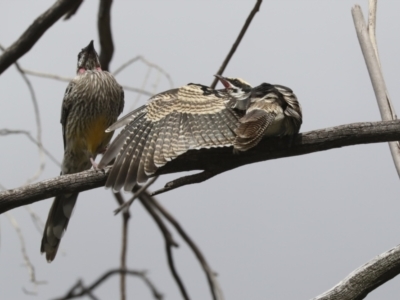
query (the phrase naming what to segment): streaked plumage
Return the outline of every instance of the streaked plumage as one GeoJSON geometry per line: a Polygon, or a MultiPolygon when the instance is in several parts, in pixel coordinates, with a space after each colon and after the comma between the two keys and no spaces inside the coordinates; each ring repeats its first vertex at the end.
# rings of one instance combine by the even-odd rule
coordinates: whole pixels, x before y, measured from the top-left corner
{"type": "Polygon", "coordinates": [[[264,83],[253,89],[250,98],[250,103],[245,115],[239,120],[240,124],[235,131],[237,136],[234,142],[234,149],[237,151],[245,151],[257,145],[264,136],[275,136],[294,135],[299,132],[302,121],[302,111],[299,102],[291,89],[280,85],[273,85],[264,83]]]}
{"type": "Polygon", "coordinates": [[[219,75],[215,75],[221,82],[224,86],[226,91],[231,97],[228,105],[229,105],[233,108],[240,110],[246,110],[250,104],[250,96],[252,89],[251,85],[242,79],[241,78],[237,78],[223,77],[219,75]]]}
{"type": "MultiPolygon", "coordinates": [[[[196,149],[232,146],[236,137],[235,132],[239,119],[245,112],[231,108],[236,104],[235,96],[240,94],[240,100],[244,97],[242,90],[243,81],[221,77],[227,82],[233,81],[227,90],[215,90],[199,84],[189,84],[185,86],[158,94],[149,99],[147,104],[133,111],[111,126],[108,131],[127,125],[109,147],[99,164],[100,168],[104,167],[116,157],[114,164],[107,181],[106,187],[112,187],[116,192],[123,187],[126,191],[131,191],[135,184],[143,182],[159,168],[189,150],[196,149]],[[241,86],[235,87],[235,82],[241,86]]],[[[247,89],[247,98],[252,90],[247,89]]]]}
{"type": "MultiPolygon", "coordinates": [[[[64,146],[64,155],[61,174],[70,174],[79,172],[89,169],[94,161],[96,155],[104,151],[112,136],[113,132],[104,132],[108,127],[116,121],[124,106],[124,94],[122,88],[111,74],[101,70],[99,59],[92,42],[78,54],[77,76],[69,84],[65,93],[62,105],[61,118],[64,146]]],[[[67,227],[78,193],[58,195],[52,204],[45,227],[41,247],[41,253],[46,252],[46,259],[50,262],[54,259],[62,236],[67,227]]]]}
{"type": "Polygon", "coordinates": [[[144,182],[160,168],[170,161],[190,150],[197,149],[234,146],[234,151],[245,151],[257,145],[263,136],[295,135],[299,131],[302,121],[301,109],[296,97],[290,89],[279,85],[272,85],[264,83],[254,88],[244,81],[236,78],[217,76],[225,86],[225,90],[215,90],[199,84],[189,84],[180,88],[167,91],[156,95],[149,99],[147,104],[133,111],[116,122],[106,130],[111,131],[126,125],[119,135],[112,143],[100,162],[98,167],[103,168],[116,157],[114,164],[106,183],[106,187],[112,187],[115,192],[123,188],[130,192],[136,184],[144,182]]]}

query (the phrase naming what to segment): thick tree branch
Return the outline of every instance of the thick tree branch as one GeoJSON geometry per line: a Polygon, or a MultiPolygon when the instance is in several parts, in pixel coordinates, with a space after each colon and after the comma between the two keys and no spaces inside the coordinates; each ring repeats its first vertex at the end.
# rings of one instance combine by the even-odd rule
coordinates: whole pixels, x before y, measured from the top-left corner
{"type": "MultiPolygon", "coordinates": [[[[356,123],[302,133],[293,141],[293,145],[289,146],[290,140],[281,138],[265,139],[256,147],[244,153],[233,155],[231,147],[214,149],[192,150],[174,160],[158,170],[155,175],[195,170],[205,170],[215,175],[247,164],[274,159],[300,155],[353,145],[394,141],[400,139],[400,120],[375,122],[356,123]]],[[[80,192],[98,187],[104,186],[110,167],[107,167],[104,172],[90,170],[75,174],[61,176],[34,184],[0,192],[0,214],[11,209],[32,203],[64,193],[80,192]]]]}
{"type": "Polygon", "coordinates": [[[98,15],[98,30],[100,42],[101,49],[100,56],[100,62],[103,70],[109,71],[109,65],[113,55],[114,49],[111,28],[111,10],[112,0],[100,0],[99,10],[98,15]]]}
{"type": "Polygon", "coordinates": [[[30,50],[33,46],[45,32],[49,28],[58,20],[64,15],[70,11],[74,9],[81,0],[58,0],[54,5],[36,19],[21,36],[21,37],[8,48],[4,52],[0,57],[0,74],[4,72],[7,68],[21,57],[30,50]]]}
{"type": "Polygon", "coordinates": [[[365,298],[369,293],[396,276],[400,273],[400,245],[399,245],[379,255],[367,263],[357,269],[351,273],[334,287],[326,292],[314,298],[313,300],[360,300],[365,298]]]}
{"type": "Polygon", "coordinates": [[[179,157],[171,163],[158,170],[157,175],[183,171],[200,170],[205,170],[198,174],[182,177],[167,183],[163,189],[155,192],[154,194],[158,194],[186,185],[204,181],[216,175],[243,165],[274,159],[302,155],[347,146],[362,144],[396,140],[395,136],[400,136],[399,127],[399,121],[357,123],[345,125],[303,133],[298,135],[294,141],[292,146],[288,147],[291,143],[290,138],[272,138],[262,140],[258,146],[238,155],[233,154],[231,148],[224,148],[208,150],[200,150],[193,156],[193,152],[189,152],[179,157]],[[394,137],[389,137],[391,131],[394,137]]]}
{"type": "Polygon", "coordinates": [[[75,15],[78,10],[83,2],[83,0],[78,0],[72,9],[69,12],[68,11],[64,17],[64,20],[68,20],[69,19],[74,15],[75,15]]]}

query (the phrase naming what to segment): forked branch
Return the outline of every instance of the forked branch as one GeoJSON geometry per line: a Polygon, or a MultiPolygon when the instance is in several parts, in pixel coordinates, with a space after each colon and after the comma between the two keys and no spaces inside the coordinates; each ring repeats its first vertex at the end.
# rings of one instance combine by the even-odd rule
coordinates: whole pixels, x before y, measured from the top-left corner
{"type": "MultiPolygon", "coordinates": [[[[296,156],[353,145],[394,141],[400,139],[400,120],[393,121],[356,123],[302,133],[298,135],[291,146],[288,139],[277,138],[265,139],[256,147],[239,155],[233,155],[231,147],[214,149],[193,150],[185,153],[158,170],[155,175],[197,170],[205,170],[214,175],[222,173],[247,164],[279,158],[296,156]]],[[[90,170],[75,174],[61,176],[33,184],[1,192],[0,197],[0,214],[11,209],[32,203],[64,193],[79,192],[99,187],[104,186],[110,167],[102,171],[90,170]]],[[[178,187],[177,185],[171,184],[169,190],[178,187]]],[[[179,186],[193,183],[189,181],[179,186]]]]}

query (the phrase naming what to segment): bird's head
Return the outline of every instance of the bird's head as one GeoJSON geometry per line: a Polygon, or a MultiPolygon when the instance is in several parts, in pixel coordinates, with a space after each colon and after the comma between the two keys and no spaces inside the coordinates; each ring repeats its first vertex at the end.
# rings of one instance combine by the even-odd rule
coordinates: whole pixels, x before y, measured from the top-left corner
{"type": "Polygon", "coordinates": [[[83,73],[88,70],[101,70],[101,67],[98,55],[94,48],[93,41],[94,40],[92,40],[87,47],[83,48],[79,54],[78,53],[77,73],[83,73]]]}
{"type": "Polygon", "coordinates": [[[250,99],[251,97],[251,102],[264,101],[262,100],[270,99],[270,100],[274,99],[280,95],[279,91],[278,91],[274,85],[267,83],[263,83],[258,86],[253,88],[251,92],[250,99]]]}
{"type": "Polygon", "coordinates": [[[243,80],[244,79],[236,78],[224,77],[220,75],[215,75],[221,82],[230,96],[237,100],[245,100],[250,96],[252,88],[250,84],[243,80]]]}

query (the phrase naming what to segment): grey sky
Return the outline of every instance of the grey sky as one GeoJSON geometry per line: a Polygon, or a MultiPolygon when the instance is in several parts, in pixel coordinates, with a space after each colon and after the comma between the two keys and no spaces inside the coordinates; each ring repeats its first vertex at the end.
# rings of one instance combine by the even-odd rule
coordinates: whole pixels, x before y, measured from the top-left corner
{"type": "MultiPolygon", "coordinates": [[[[399,194],[400,186],[387,143],[358,146],[250,165],[225,173],[203,183],[184,187],[157,197],[177,218],[200,247],[210,264],[218,274],[226,299],[309,299],[332,287],[357,267],[400,242],[399,194]]],[[[366,17],[367,1],[271,1],[265,0],[224,75],[243,78],[254,85],[264,82],[277,83],[291,87],[302,105],[304,121],[301,132],[348,123],[379,120],[380,116],[353,25],[350,9],[356,3],[361,4],[366,17]]],[[[128,1],[116,0],[112,10],[112,27],[116,51],[111,66],[112,71],[129,59],[140,54],[171,74],[175,87],[191,82],[209,85],[256,1],[128,1]]],[[[112,215],[116,205],[110,191],[101,188],[81,194],[73,217],[61,245],[67,255],[59,255],[50,265],[39,252],[41,236],[35,229],[25,208],[19,208],[11,212],[18,221],[26,239],[26,247],[36,270],[37,280],[48,280],[48,285],[38,286],[39,300],[63,295],[80,277],[88,284],[105,271],[119,265],[121,219],[112,215]]],[[[70,77],[74,76],[77,54],[92,38],[99,50],[96,22],[98,1],[86,0],[71,21],[58,21],[20,61],[23,68],[70,77]]],[[[168,299],[179,299],[180,294],[168,270],[161,234],[139,203],[134,203],[129,231],[129,269],[147,269],[152,280],[168,299]]],[[[395,107],[400,111],[399,95],[400,1],[379,1],[378,7],[377,39],[386,82],[395,107]]],[[[11,67],[0,78],[0,128],[29,130],[36,135],[32,105],[27,88],[15,68],[11,67]]],[[[0,282],[1,299],[32,299],[22,292],[22,287],[34,291],[22,262],[18,237],[6,217],[1,216],[0,282]]],[[[36,171],[38,164],[37,149],[23,136],[0,137],[0,184],[9,188],[19,186],[36,171]]],[[[62,155],[60,106],[67,83],[31,77],[39,100],[44,146],[61,161],[62,155]]],[[[21,1],[3,1],[0,5],[0,44],[8,47],[53,1],[21,1]]],[[[208,286],[199,264],[183,242],[179,241],[181,246],[173,255],[192,299],[210,299],[208,286]]],[[[148,68],[135,64],[116,77],[121,84],[141,87],[148,68]]],[[[400,291],[398,277],[371,294],[368,299],[398,299],[400,291]]],[[[128,299],[152,299],[149,291],[138,279],[128,278],[128,299]]],[[[120,294],[116,276],[95,292],[102,299],[115,299],[120,294]]],[[[40,179],[51,178],[59,174],[59,168],[47,158],[46,168],[40,179]]],[[[52,199],[31,206],[45,221],[52,199]]],[[[135,93],[126,92],[126,114],[137,97],[135,93]]],[[[168,81],[161,77],[157,93],[170,88],[168,81]]],[[[180,175],[162,176],[156,184],[155,188],[180,175]]],[[[149,82],[155,82],[158,76],[154,71],[149,82]]],[[[140,105],[145,103],[146,97],[141,96],[140,105]]],[[[149,83],[145,89],[153,90],[149,83]]]]}

